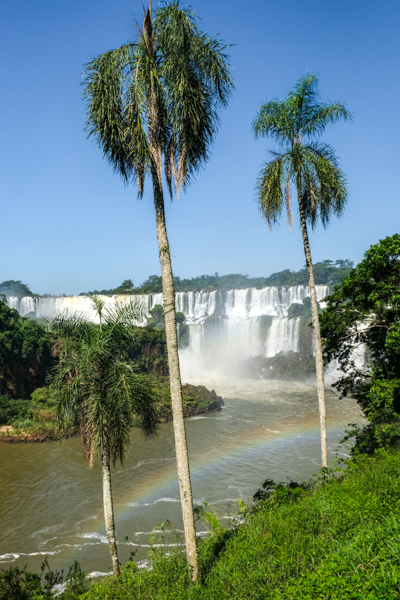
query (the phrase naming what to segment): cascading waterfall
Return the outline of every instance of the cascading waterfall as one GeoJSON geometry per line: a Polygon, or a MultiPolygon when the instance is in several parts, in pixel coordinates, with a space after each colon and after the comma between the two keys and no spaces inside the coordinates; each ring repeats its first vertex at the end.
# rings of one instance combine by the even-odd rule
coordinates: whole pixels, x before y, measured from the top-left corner
{"type": "Polygon", "coordinates": [[[299,347],[299,340],[300,318],[291,319],[285,318],[280,318],[278,319],[274,319],[268,331],[265,347],[266,347],[265,353],[266,357],[273,357],[278,353],[292,351],[297,352],[299,347]]]}
{"type": "MultiPolygon", "coordinates": [[[[223,355],[228,361],[231,357],[242,358],[262,354],[269,357],[281,352],[299,351],[300,318],[289,318],[288,313],[289,307],[294,304],[300,304],[310,295],[308,286],[299,285],[291,287],[267,287],[260,289],[254,288],[207,292],[177,292],[176,297],[176,310],[184,315],[189,334],[189,346],[184,350],[197,360],[206,354],[217,362],[223,355]]],[[[70,297],[8,297],[9,306],[18,310],[22,316],[31,316],[39,319],[59,313],[79,313],[92,320],[96,320],[89,298],[84,296],[70,297]]],[[[145,295],[103,297],[106,305],[111,307],[117,302],[135,301],[141,305],[147,316],[154,307],[163,303],[162,294],[143,294],[145,295]]],[[[323,300],[329,293],[329,286],[319,284],[316,288],[317,299],[323,307],[323,300]]],[[[146,324],[146,319],[137,324],[142,325],[146,324]]]]}

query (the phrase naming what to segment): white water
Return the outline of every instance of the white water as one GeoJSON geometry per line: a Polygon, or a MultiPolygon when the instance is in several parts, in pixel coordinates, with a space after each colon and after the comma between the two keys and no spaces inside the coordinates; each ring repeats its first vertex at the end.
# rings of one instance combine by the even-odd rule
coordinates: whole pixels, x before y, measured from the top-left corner
{"type": "MultiPolygon", "coordinates": [[[[184,314],[186,323],[189,327],[189,347],[182,354],[183,362],[202,362],[207,352],[207,362],[217,364],[223,356],[225,361],[262,354],[269,357],[281,352],[299,351],[299,319],[288,319],[288,309],[292,304],[301,303],[309,294],[309,287],[300,285],[287,288],[281,287],[267,287],[260,289],[251,288],[238,290],[206,292],[177,292],[176,297],[176,311],[184,314]]],[[[18,310],[21,315],[39,318],[48,317],[58,312],[80,313],[90,319],[95,320],[90,299],[84,296],[73,296],[69,297],[36,297],[8,297],[9,306],[18,310]]],[[[113,306],[118,301],[135,300],[142,305],[147,316],[155,305],[162,305],[162,294],[146,294],[135,296],[103,296],[106,306],[113,306]]],[[[317,299],[320,303],[329,293],[329,287],[325,285],[316,286],[317,299]]]]}
{"type": "Polygon", "coordinates": [[[271,357],[280,352],[285,352],[292,351],[297,352],[299,347],[299,334],[300,318],[293,319],[283,318],[273,320],[267,334],[265,356],[271,357]]]}

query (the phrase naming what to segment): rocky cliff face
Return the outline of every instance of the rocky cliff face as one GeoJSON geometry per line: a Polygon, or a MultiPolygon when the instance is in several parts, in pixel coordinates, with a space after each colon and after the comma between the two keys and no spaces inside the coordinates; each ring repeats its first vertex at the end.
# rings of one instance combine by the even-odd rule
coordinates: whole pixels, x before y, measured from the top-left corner
{"type": "Polygon", "coordinates": [[[24,399],[30,398],[30,396],[35,389],[45,385],[46,375],[49,366],[49,361],[44,359],[36,355],[25,358],[20,358],[10,361],[0,367],[0,395],[15,399],[19,398],[24,399]]]}
{"type": "MultiPolygon", "coordinates": [[[[204,414],[216,410],[220,410],[224,404],[222,397],[218,396],[214,390],[209,390],[204,386],[196,386],[189,384],[182,385],[183,407],[184,418],[200,414],[204,414]]],[[[162,423],[172,420],[172,415],[169,382],[167,377],[156,377],[154,381],[156,389],[161,401],[160,419],[162,423]]]]}

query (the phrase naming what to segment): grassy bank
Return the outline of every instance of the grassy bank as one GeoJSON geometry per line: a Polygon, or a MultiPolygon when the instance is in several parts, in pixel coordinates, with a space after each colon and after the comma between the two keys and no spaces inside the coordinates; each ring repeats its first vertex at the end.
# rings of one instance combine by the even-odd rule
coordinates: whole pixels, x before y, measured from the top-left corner
{"type": "Polygon", "coordinates": [[[282,488],[271,500],[261,502],[254,508],[243,514],[244,524],[223,530],[215,520],[210,538],[199,541],[202,585],[192,586],[187,575],[184,555],[178,552],[168,556],[158,553],[153,556],[153,570],[137,569],[132,562],[124,568],[120,580],[109,579],[93,585],[84,598],[88,600],[150,599],[233,600],[290,599],[387,600],[400,598],[400,451],[363,459],[351,464],[342,480],[332,480],[311,490],[282,488]]]}

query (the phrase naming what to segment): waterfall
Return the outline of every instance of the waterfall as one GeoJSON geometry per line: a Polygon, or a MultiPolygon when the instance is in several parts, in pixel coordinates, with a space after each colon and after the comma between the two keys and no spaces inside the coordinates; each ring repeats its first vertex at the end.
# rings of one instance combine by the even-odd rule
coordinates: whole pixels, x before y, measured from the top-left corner
{"type": "MultiPolygon", "coordinates": [[[[199,292],[177,292],[176,297],[176,310],[184,315],[186,324],[189,328],[189,351],[197,357],[206,352],[214,357],[221,356],[245,357],[261,354],[270,357],[279,352],[298,351],[299,347],[300,318],[292,319],[288,318],[288,310],[291,305],[301,303],[310,295],[308,286],[299,285],[290,287],[267,287],[260,289],[250,288],[225,291],[199,292]]],[[[22,316],[30,315],[40,319],[59,313],[81,314],[92,321],[97,320],[89,298],[84,296],[73,296],[69,297],[8,297],[9,306],[18,310],[22,316]]],[[[106,307],[112,307],[117,302],[135,301],[140,304],[148,317],[155,306],[163,304],[162,293],[131,296],[103,296],[106,307]]],[[[329,293],[329,286],[319,284],[316,288],[317,300],[321,303],[329,293]]],[[[145,320],[139,324],[146,324],[145,320]]]]}
{"type": "Polygon", "coordinates": [[[20,302],[19,311],[22,316],[25,316],[29,314],[34,314],[35,312],[35,306],[34,299],[31,297],[23,297],[20,302]]]}
{"type": "Polygon", "coordinates": [[[8,297],[7,300],[8,306],[13,309],[15,309],[19,311],[20,303],[19,298],[17,297],[8,297]]]}
{"type": "Polygon", "coordinates": [[[267,333],[265,357],[273,357],[278,353],[292,351],[297,352],[299,347],[299,334],[300,318],[293,319],[283,318],[277,318],[272,320],[272,324],[267,333]]]}

